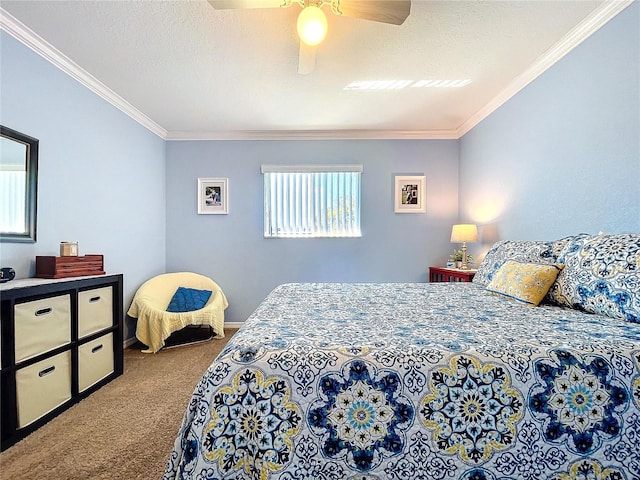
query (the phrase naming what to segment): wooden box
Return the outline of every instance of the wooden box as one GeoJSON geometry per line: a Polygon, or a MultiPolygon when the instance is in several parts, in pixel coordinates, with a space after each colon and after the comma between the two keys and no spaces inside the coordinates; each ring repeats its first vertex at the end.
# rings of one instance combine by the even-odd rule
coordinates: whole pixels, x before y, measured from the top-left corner
{"type": "Polygon", "coordinates": [[[51,256],[36,256],[36,270],[35,277],[53,279],[81,276],[96,275],[101,275],[105,274],[104,267],[103,255],[93,254],[95,255],[75,256],[65,256],[61,257],[51,256]]]}

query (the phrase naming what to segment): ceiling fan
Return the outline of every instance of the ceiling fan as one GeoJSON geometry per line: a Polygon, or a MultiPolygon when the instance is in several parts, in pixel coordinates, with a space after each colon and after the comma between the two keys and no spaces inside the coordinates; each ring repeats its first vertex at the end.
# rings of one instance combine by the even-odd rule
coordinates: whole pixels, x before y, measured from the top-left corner
{"type": "Polygon", "coordinates": [[[327,31],[327,24],[326,17],[321,7],[330,3],[332,12],[337,15],[362,19],[397,25],[401,25],[409,15],[411,7],[411,0],[207,0],[216,9],[278,8],[288,7],[295,3],[299,4],[302,9],[298,18],[297,25],[300,42],[298,69],[298,74],[309,74],[315,69],[317,45],[324,39],[327,31]]]}

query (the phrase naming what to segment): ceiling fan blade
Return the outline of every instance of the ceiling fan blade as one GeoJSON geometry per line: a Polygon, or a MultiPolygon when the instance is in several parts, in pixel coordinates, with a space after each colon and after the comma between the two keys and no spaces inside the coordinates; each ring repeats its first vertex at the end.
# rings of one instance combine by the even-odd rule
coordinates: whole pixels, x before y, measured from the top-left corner
{"type": "Polygon", "coordinates": [[[312,73],[315,69],[316,64],[316,60],[317,46],[310,46],[301,41],[300,42],[298,69],[298,74],[305,75],[312,73]]]}
{"type": "Polygon", "coordinates": [[[209,4],[215,9],[238,9],[261,8],[288,7],[292,4],[292,0],[208,0],[209,4]]]}
{"type": "Polygon", "coordinates": [[[409,15],[411,7],[411,0],[331,0],[331,4],[333,13],[344,16],[357,18],[397,25],[401,25],[409,15]]]}

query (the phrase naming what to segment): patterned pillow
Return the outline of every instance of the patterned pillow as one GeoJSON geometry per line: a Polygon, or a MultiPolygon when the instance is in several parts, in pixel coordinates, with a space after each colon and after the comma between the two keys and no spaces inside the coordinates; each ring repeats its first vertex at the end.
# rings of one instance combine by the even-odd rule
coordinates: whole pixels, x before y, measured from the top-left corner
{"type": "Polygon", "coordinates": [[[568,236],[556,241],[551,242],[551,251],[553,256],[557,259],[559,259],[568,247],[577,240],[581,238],[585,238],[591,236],[590,234],[582,233],[574,236],[568,236]]]}
{"type": "Polygon", "coordinates": [[[534,241],[515,241],[505,240],[496,242],[485,256],[478,269],[472,281],[486,287],[491,281],[495,274],[505,261],[512,260],[524,263],[531,263],[553,265],[557,263],[557,258],[568,241],[566,238],[561,241],[554,242],[534,241]]]}
{"type": "Polygon", "coordinates": [[[529,304],[537,306],[541,302],[556,279],[561,268],[557,265],[550,265],[531,263],[520,263],[512,260],[508,260],[502,265],[494,275],[492,280],[486,288],[488,292],[508,297],[529,304]]]}
{"type": "Polygon", "coordinates": [[[198,310],[204,307],[206,303],[209,299],[212,293],[210,290],[201,290],[184,287],[179,287],[173,296],[167,308],[167,312],[186,312],[198,310]]]}
{"type": "Polygon", "coordinates": [[[608,235],[579,236],[568,245],[557,261],[566,265],[549,292],[550,299],[555,303],[591,312],[640,323],[640,234],[624,234],[608,235]]]}

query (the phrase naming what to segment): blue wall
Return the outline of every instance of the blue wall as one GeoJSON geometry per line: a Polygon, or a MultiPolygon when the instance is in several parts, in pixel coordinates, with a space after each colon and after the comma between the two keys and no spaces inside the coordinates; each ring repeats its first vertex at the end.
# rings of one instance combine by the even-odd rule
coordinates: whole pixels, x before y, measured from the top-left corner
{"type": "Polygon", "coordinates": [[[498,239],[554,239],[580,232],[640,232],[640,4],[636,1],[477,126],[460,140],[460,204],[462,217],[483,225],[485,246],[498,239]]]}
{"type": "MultiPolygon", "coordinates": [[[[79,242],[80,254],[100,253],[105,255],[105,268],[108,273],[124,273],[125,303],[127,308],[137,287],[150,276],[165,271],[165,189],[164,141],[58,69],[7,34],[0,32],[1,79],[0,120],[3,125],[39,139],[39,158],[37,243],[0,243],[0,265],[15,267],[18,279],[35,275],[35,256],[40,255],[59,255],[59,241],[75,240],[79,242]]],[[[129,324],[124,337],[133,336],[135,325],[129,324]]]]}
{"type": "Polygon", "coordinates": [[[285,282],[341,281],[352,282],[427,281],[428,265],[443,265],[453,247],[449,242],[450,230],[458,215],[458,142],[453,140],[380,140],[346,141],[221,141],[168,142],[167,150],[167,271],[191,270],[211,276],[220,284],[230,303],[225,319],[232,322],[243,322],[272,288],[285,282]],[[261,164],[289,164],[294,163],[363,163],[361,221],[363,234],[360,239],[263,239],[263,178],[260,172],[261,164]],[[427,214],[394,214],[393,189],[394,175],[417,174],[427,176],[427,214]],[[197,181],[198,177],[225,177],[229,179],[229,215],[197,215],[197,181]]]}

